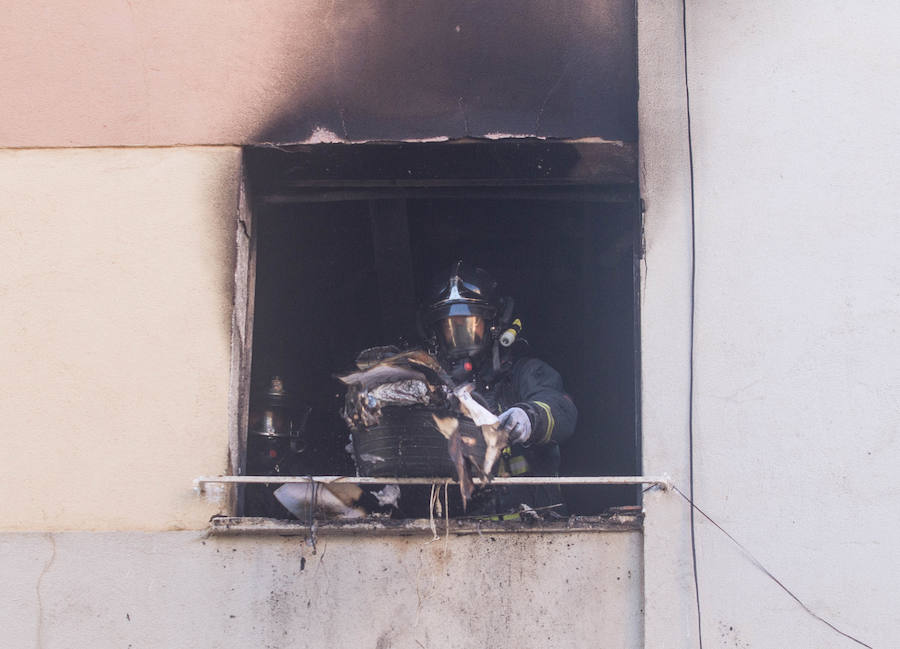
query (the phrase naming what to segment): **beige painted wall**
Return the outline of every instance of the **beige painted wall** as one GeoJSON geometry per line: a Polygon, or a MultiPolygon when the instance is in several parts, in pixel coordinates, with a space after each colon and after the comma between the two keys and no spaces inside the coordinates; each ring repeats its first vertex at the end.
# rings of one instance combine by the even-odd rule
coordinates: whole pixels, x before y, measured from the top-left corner
{"type": "Polygon", "coordinates": [[[236,213],[241,150],[229,147],[198,148],[0,151],[0,288],[3,371],[0,375],[0,492],[5,493],[0,515],[0,529],[15,530],[200,528],[217,509],[191,494],[190,480],[197,475],[224,472],[227,458],[227,415],[236,213]]]}

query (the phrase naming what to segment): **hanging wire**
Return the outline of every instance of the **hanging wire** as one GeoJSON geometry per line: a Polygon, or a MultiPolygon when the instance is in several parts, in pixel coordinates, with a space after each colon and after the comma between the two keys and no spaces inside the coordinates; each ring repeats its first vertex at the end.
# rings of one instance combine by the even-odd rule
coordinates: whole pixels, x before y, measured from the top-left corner
{"type": "MultiPolygon", "coordinates": [[[[688,71],[687,25],[686,0],[682,0],[683,54],[686,103],[687,133],[688,153],[689,157],[691,244],[690,304],[689,382],[689,487],[691,502],[694,496],[694,458],[693,447],[694,395],[694,360],[695,314],[696,251],[695,224],[695,192],[689,84],[688,71]]],[[[697,615],[699,649],[703,649],[702,621],[698,573],[696,543],[694,507],[690,511],[690,520],[692,563],[697,615]]]]}
{"type": "Polygon", "coordinates": [[[429,524],[432,534],[432,539],[426,543],[431,543],[440,539],[436,529],[435,514],[435,509],[438,497],[437,483],[432,483],[431,488],[429,502],[429,524]]]}
{"type": "Polygon", "coordinates": [[[312,475],[308,475],[308,479],[311,491],[308,512],[308,524],[310,532],[309,540],[312,547],[312,554],[315,555],[317,551],[316,542],[317,544],[317,525],[315,517],[315,510],[317,506],[318,490],[318,484],[314,479],[312,475]]]}
{"type": "Polygon", "coordinates": [[[873,649],[872,646],[838,628],[833,624],[815,612],[803,601],[789,589],[742,544],[732,535],[694,503],[692,499],[680,490],[674,483],[671,488],[682,497],[690,505],[692,513],[695,510],[721,532],[740,549],[749,560],[768,577],[773,581],[810,615],[844,637],[868,649],[873,649]]]}
{"type": "Polygon", "coordinates": [[[450,531],[449,514],[450,507],[449,498],[449,491],[450,479],[444,482],[444,499],[445,531],[445,551],[449,542],[449,529],[450,531]]]}

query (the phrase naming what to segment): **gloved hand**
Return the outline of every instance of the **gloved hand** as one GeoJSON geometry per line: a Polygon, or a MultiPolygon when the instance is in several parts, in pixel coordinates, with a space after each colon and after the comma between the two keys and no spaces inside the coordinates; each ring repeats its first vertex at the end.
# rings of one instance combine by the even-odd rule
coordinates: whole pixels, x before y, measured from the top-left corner
{"type": "Polygon", "coordinates": [[[517,407],[513,407],[508,409],[499,416],[500,425],[509,431],[509,440],[510,444],[525,444],[529,439],[532,432],[532,425],[527,413],[521,408],[517,407]]]}

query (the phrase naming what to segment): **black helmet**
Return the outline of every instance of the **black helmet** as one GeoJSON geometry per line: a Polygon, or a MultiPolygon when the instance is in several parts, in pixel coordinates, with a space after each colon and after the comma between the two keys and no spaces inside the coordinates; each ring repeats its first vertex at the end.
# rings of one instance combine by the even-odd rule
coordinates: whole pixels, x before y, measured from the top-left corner
{"type": "Polygon", "coordinates": [[[421,315],[424,328],[429,335],[434,335],[444,354],[451,359],[474,356],[488,348],[492,341],[492,331],[495,325],[501,301],[497,292],[497,283],[491,275],[483,269],[465,266],[462,261],[457,261],[448,273],[439,276],[426,297],[421,315]]]}

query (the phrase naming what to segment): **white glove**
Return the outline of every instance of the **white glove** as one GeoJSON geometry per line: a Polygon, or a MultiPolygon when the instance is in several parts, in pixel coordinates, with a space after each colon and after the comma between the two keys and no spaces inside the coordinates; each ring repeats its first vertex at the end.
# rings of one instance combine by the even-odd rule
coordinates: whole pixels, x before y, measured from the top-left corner
{"type": "Polygon", "coordinates": [[[500,424],[509,432],[509,440],[510,444],[525,444],[529,439],[532,432],[532,424],[527,414],[522,408],[516,407],[512,407],[499,415],[500,424]]]}

